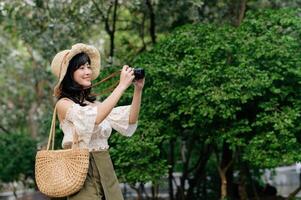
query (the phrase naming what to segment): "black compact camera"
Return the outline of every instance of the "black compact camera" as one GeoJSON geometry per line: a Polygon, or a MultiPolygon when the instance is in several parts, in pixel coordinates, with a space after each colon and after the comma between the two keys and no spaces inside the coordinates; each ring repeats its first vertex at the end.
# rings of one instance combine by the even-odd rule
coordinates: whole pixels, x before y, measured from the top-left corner
{"type": "Polygon", "coordinates": [[[135,80],[143,79],[145,76],[145,70],[142,68],[134,68],[134,72],[135,80]]]}

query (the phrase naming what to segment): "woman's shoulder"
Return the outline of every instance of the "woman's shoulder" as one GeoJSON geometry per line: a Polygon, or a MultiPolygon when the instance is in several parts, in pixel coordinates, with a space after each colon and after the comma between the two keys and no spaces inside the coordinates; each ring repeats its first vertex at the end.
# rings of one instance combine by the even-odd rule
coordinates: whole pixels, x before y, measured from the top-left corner
{"type": "Polygon", "coordinates": [[[75,103],[70,99],[66,98],[62,98],[58,100],[56,104],[56,105],[58,109],[63,108],[64,108],[68,107],[73,106],[71,105],[75,103]]]}
{"type": "Polygon", "coordinates": [[[56,104],[58,115],[60,119],[60,121],[65,118],[66,114],[69,109],[74,103],[73,101],[67,98],[62,98],[58,100],[56,104]]]}

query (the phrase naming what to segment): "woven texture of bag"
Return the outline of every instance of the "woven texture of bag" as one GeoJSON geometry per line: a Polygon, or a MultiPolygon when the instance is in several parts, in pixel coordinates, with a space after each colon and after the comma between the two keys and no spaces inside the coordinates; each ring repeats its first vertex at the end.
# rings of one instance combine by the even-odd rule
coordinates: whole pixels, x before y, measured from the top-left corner
{"type": "Polygon", "coordinates": [[[89,164],[89,149],[84,149],[74,148],[75,144],[79,145],[78,144],[77,138],[74,137],[73,142],[72,149],[62,150],[54,150],[55,117],[56,113],[56,107],[54,110],[54,114],[48,141],[47,150],[42,150],[38,151],[36,155],[35,166],[35,177],[37,185],[40,191],[46,195],[50,197],[65,197],[75,193],[81,189],[85,181],[87,175],[89,164]],[[52,150],[49,150],[51,141],[52,141],[52,150]]]}
{"type": "Polygon", "coordinates": [[[71,149],[69,150],[43,150],[38,152],[36,156],[35,170],[37,186],[41,192],[48,196],[55,197],[61,197],[68,196],[80,190],[84,183],[87,174],[89,162],[89,151],[86,149],[71,149]]]}

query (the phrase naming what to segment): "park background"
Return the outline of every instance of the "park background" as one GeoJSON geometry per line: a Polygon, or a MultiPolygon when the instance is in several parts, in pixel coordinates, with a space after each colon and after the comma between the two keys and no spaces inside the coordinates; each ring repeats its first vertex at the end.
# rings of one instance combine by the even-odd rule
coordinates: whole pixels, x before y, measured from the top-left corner
{"type": "MultiPolygon", "coordinates": [[[[129,139],[114,133],[110,139],[110,150],[119,180],[135,193],[134,197],[127,196],[126,199],[150,200],[161,199],[179,200],[218,199],[284,199],[280,193],[276,194],[273,186],[262,178],[267,169],[273,175],[277,167],[292,166],[301,159],[301,39],[301,0],[0,0],[0,144],[0,174],[1,192],[13,192],[17,199],[22,199],[23,191],[28,195],[33,194],[36,188],[34,181],[34,159],[37,150],[46,144],[55,99],[52,95],[52,89],[56,81],[50,70],[50,63],[55,53],[79,42],[94,45],[101,53],[101,62],[103,69],[98,80],[119,69],[125,64],[144,68],[146,72],[146,80],[138,131],[129,139]],[[166,196],[159,196],[164,188],[166,196]]],[[[285,197],[293,200],[301,189],[299,178],[300,171],[296,170],[296,184],[290,187],[290,193],[285,197]]],[[[120,101],[120,105],[129,104],[133,90],[129,89],[120,101]]],[[[61,132],[57,126],[56,148],[60,148],[61,132]]],[[[110,82],[93,89],[98,93],[110,86],[110,82]]],[[[106,94],[99,97],[99,101],[105,98],[106,94]]]]}

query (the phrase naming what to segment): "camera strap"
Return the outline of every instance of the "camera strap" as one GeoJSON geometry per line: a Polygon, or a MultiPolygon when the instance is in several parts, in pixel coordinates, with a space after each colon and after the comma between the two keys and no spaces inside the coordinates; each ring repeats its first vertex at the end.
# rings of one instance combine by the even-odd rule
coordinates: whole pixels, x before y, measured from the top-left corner
{"type": "MultiPolygon", "coordinates": [[[[113,91],[118,84],[119,84],[119,80],[115,82],[111,85],[111,86],[99,93],[94,93],[91,95],[95,96],[99,96],[107,93],[113,91]]],[[[92,88],[104,82],[105,82],[110,79],[116,76],[117,75],[118,75],[122,72],[119,70],[113,73],[101,80],[93,84],[91,87],[92,88]]]]}

